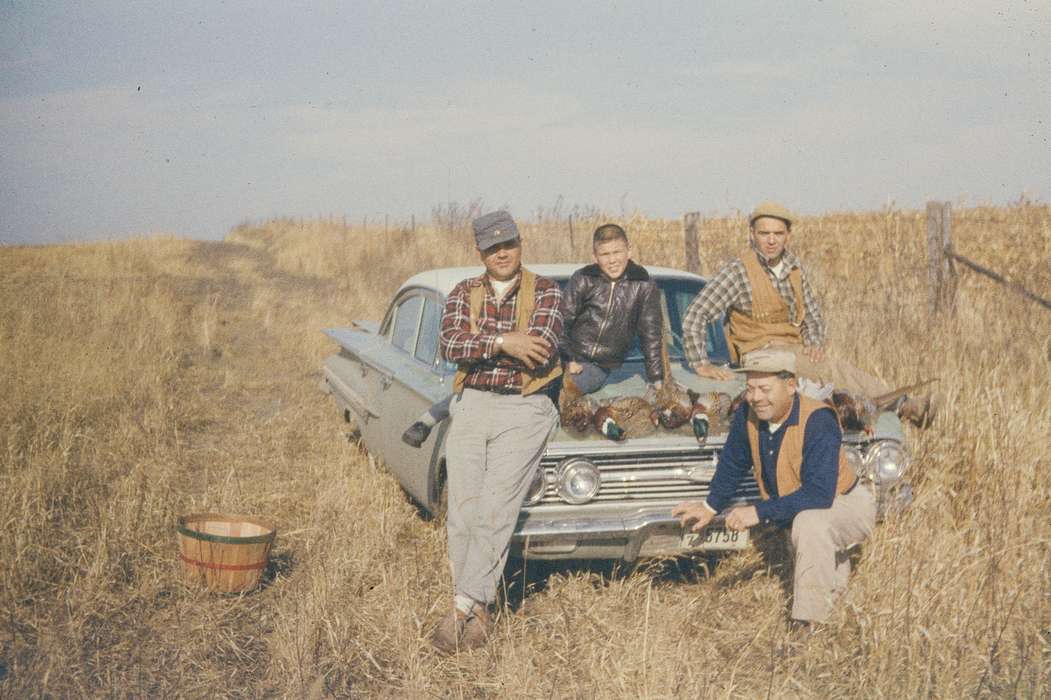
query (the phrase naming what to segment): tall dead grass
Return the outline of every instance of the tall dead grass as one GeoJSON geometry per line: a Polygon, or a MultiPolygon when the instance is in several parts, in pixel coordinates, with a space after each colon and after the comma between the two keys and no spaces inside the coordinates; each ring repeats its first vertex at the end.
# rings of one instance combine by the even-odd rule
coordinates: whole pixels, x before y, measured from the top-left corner
{"type": "MultiPolygon", "coordinates": [[[[427,648],[425,633],[448,603],[444,532],[419,519],[390,476],[345,433],[332,404],[317,391],[318,366],[332,348],[318,329],[382,315],[387,298],[406,276],[427,267],[476,263],[468,233],[428,228],[387,232],[292,220],[242,225],[221,245],[163,239],[40,248],[0,248],[0,461],[0,601],[0,690],[6,696],[285,696],[627,697],[1046,696],[1051,682],[1051,597],[1049,583],[1049,461],[1042,437],[1051,421],[1051,314],[987,280],[962,271],[956,315],[932,319],[926,314],[925,221],[921,213],[891,210],[808,217],[796,228],[792,243],[816,276],[831,330],[831,349],[898,385],[937,375],[944,408],[932,430],[911,433],[916,501],[911,511],[883,523],[863,552],[847,598],[830,624],[794,655],[780,656],[787,598],[776,540],[722,562],[710,576],[691,564],[659,562],[616,576],[603,567],[534,567],[522,604],[501,614],[491,647],[453,659],[438,659],[427,648]],[[281,533],[264,589],[244,597],[216,597],[182,586],[175,565],[173,524],[177,514],[208,509],[254,512],[275,520],[281,533]]],[[[1051,292],[1051,210],[1024,203],[956,211],[953,230],[957,250],[1046,296],[1051,292]]],[[[585,261],[597,216],[551,220],[523,226],[527,261],[585,261]]],[[[683,266],[681,223],[624,217],[640,262],[683,266]]],[[[701,231],[702,266],[709,274],[745,244],[741,217],[704,220],[701,231]]]]}

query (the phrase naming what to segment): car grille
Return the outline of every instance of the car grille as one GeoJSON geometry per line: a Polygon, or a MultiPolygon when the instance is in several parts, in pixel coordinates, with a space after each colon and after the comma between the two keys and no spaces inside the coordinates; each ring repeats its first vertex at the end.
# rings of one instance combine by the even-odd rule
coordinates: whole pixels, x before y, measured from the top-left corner
{"type": "MultiPolygon", "coordinates": [[[[591,502],[634,502],[701,499],[708,495],[719,451],[714,448],[691,449],[656,453],[578,455],[598,466],[603,482],[597,495],[591,502]]],[[[545,492],[540,504],[562,503],[557,492],[558,467],[567,457],[546,457],[540,461],[546,476],[545,492]]],[[[747,476],[739,486],[736,497],[756,500],[760,497],[754,478],[747,476]]]]}

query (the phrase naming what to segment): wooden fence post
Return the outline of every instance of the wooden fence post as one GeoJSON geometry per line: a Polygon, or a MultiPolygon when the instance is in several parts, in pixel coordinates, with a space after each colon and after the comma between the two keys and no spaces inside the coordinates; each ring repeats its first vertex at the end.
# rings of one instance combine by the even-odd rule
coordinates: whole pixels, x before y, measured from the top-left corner
{"type": "Polygon", "coordinates": [[[568,220],[568,230],[570,253],[571,257],[575,259],[576,255],[575,244],[574,232],[573,227],[573,215],[569,213],[568,220]]]}
{"type": "Polygon", "coordinates": [[[943,210],[941,202],[929,201],[926,208],[927,216],[928,285],[928,310],[931,315],[937,314],[940,308],[942,273],[944,252],[943,243],[942,218],[943,210]]]}
{"type": "Polygon", "coordinates": [[[953,257],[954,250],[951,237],[952,209],[950,202],[944,202],[942,208],[941,226],[942,240],[942,306],[951,314],[955,312],[955,294],[957,285],[956,270],[953,257]]]}
{"type": "Polygon", "coordinates": [[[951,236],[951,202],[927,202],[928,275],[929,283],[928,304],[929,312],[933,315],[943,311],[953,313],[955,309],[956,271],[953,262],[953,248],[951,236]]]}
{"type": "Polygon", "coordinates": [[[696,274],[700,274],[700,265],[698,232],[699,212],[690,212],[684,215],[684,238],[686,262],[686,269],[696,274]]]}

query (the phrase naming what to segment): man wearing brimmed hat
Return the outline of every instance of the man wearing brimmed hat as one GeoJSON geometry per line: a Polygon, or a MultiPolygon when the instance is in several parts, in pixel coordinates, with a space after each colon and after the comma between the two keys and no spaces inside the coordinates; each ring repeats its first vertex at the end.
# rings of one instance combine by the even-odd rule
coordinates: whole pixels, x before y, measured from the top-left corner
{"type": "Polygon", "coordinates": [[[685,526],[699,532],[721,513],[728,528],[742,531],[763,522],[789,529],[795,564],[791,618],[805,624],[826,621],[836,596],[845,589],[850,570],[849,560],[842,552],[867,538],[875,525],[876,501],[868,482],[859,482],[841,449],[842,435],[835,412],[825,404],[797,393],[795,354],[783,348],[756,350],[743,355],[740,372],[746,374],[746,400],[735,412],[725,446],[721,451],[709,493],[704,501],[679,503],[671,512],[685,526]],[[739,481],[751,473],[759,486],[761,502],[754,506],[732,506],[739,481]]]}
{"type": "MultiPolygon", "coordinates": [[[[761,202],[749,215],[749,247],[714,276],[690,305],[683,320],[684,346],[688,360],[696,373],[706,378],[728,380],[733,376],[729,369],[710,364],[705,347],[707,323],[724,319],[731,361],[737,362],[742,354],[765,347],[782,346],[795,354],[800,377],[873,399],[890,394],[890,388],[879,379],[825,352],[825,327],[817,299],[801,262],[788,248],[794,216],[787,208],[777,202],[761,202]]],[[[929,421],[930,400],[925,398],[903,400],[899,405],[899,414],[919,425],[929,421]]]]}
{"type": "Polygon", "coordinates": [[[516,225],[508,213],[498,210],[473,220],[475,242],[486,273],[459,283],[448,296],[443,312],[439,343],[445,358],[458,364],[451,409],[452,422],[446,441],[448,504],[446,523],[454,593],[452,609],[435,630],[432,641],[445,654],[483,644],[489,633],[489,607],[495,602],[498,582],[505,564],[512,532],[548,439],[559,421],[552,394],[553,382],[561,373],[557,342],[562,330],[559,287],[554,281],[535,275],[521,265],[521,243],[516,225]]]}

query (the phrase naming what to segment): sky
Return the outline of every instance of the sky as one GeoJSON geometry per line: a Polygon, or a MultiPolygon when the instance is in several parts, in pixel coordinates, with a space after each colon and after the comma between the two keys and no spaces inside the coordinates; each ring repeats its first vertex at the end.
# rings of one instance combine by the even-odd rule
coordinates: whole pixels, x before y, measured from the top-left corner
{"type": "Polygon", "coordinates": [[[776,199],[801,212],[922,207],[929,198],[968,204],[1008,204],[1024,196],[1047,203],[1051,191],[1051,3],[1014,0],[823,2],[748,0],[732,2],[433,2],[89,2],[0,0],[0,244],[56,243],[164,233],[218,240],[239,223],[278,216],[429,220],[434,206],[480,200],[526,219],[560,201],[609,213],[677,217],[688,211],[716,214],[748,210],[759,200],[776,199]]]}

